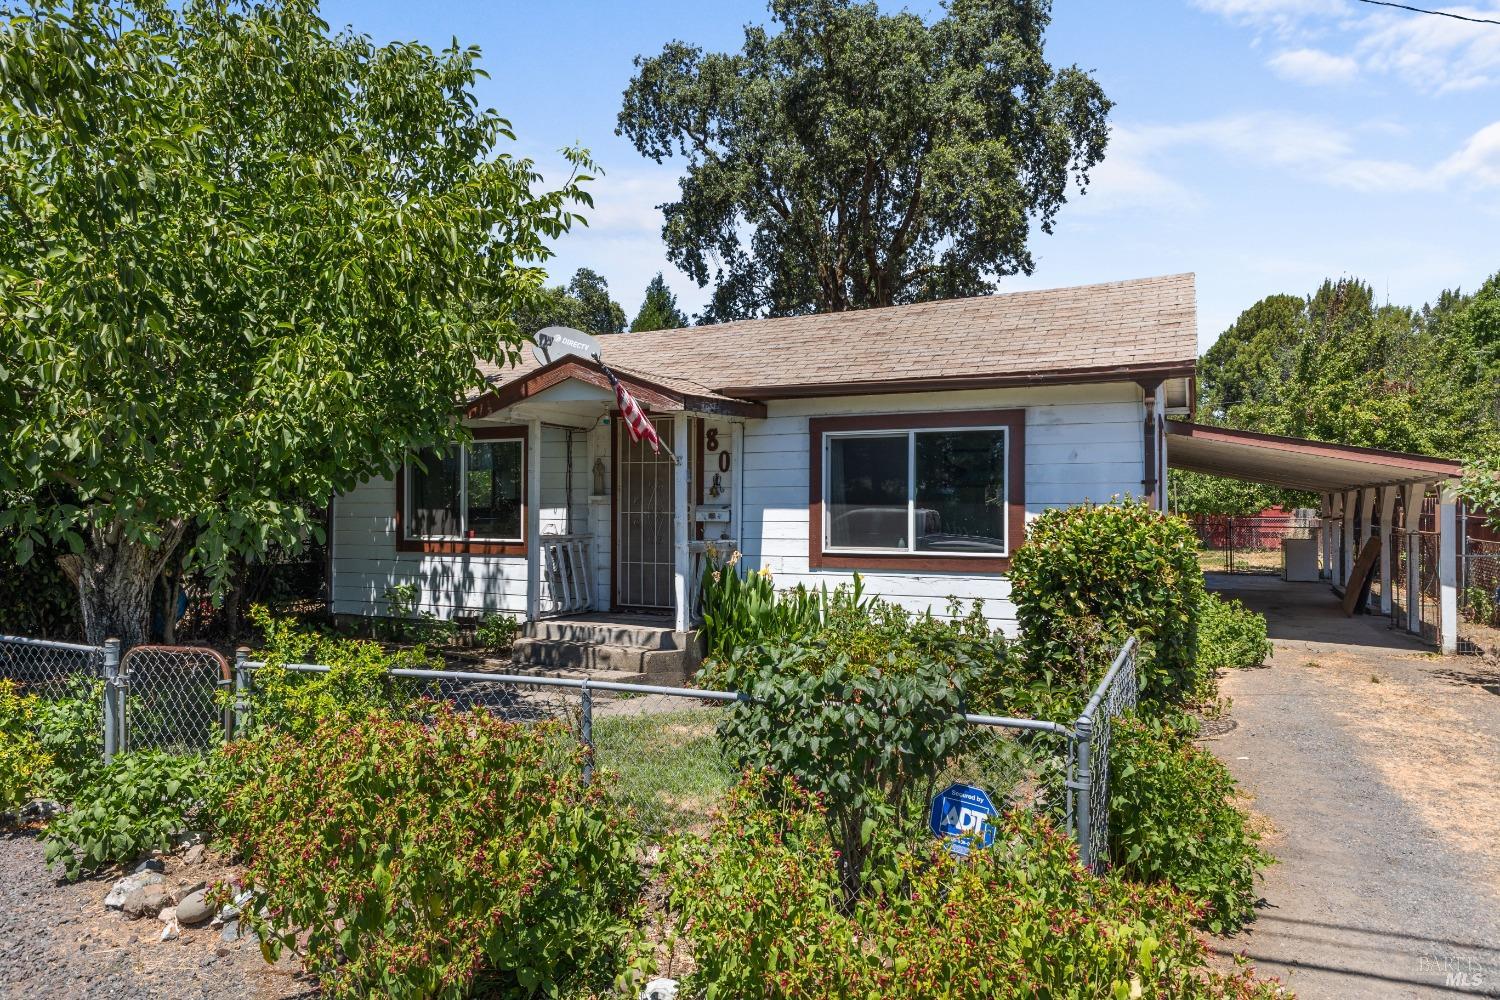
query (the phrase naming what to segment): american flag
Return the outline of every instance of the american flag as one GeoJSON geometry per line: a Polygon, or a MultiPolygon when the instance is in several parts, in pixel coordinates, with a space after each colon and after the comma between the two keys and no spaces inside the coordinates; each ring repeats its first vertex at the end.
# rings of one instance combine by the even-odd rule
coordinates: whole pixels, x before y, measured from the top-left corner
{"type": "Polygon", "coordinates": [[[633,441],[638,443],[643,439],[647,441],[654,453],[659,453],[661,442],[657,431],[634,398],[608,367],[601,365],[613,388],[626,427],[633,441]]]}

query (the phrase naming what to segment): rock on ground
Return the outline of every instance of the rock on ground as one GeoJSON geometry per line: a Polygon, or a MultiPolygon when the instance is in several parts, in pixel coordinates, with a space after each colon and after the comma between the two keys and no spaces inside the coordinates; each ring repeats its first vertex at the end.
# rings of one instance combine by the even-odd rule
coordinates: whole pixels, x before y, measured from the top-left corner
{"type": "MultiPolygon", "coordinates": [[[[109,878],[63,883],[44,867],[42,847],[34,834],[0,832],[0,998],[8,1000],[118,1000],[267,1000],[318,995],[286,960],[276,966],[266,966],[254,941],[222,943],[217,930],[181,926],[175,938],[162,941],[163,925],[157,921],[133,921],[102,903],[114,880],[109,878]]],[[[171,890],[222,877],[202,864],[179,874],[175,859],[168,859],[166,876],[150,872],[171,890]]]]}

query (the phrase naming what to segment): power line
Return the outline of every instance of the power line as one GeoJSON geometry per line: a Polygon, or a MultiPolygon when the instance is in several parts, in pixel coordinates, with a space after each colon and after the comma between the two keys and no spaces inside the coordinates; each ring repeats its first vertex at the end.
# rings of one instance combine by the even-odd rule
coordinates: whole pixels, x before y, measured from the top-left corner
{"type": "Polygon", "coordinates": [[[1359,2],[1375,5],[1395,8],[1417,13],[1445,17],[1469,22],[1496,25],[1500,25],[1500,20],[1474,17],[1441,10],[1435,10],[1420,8],[1386,0],[1359,0],[1359,2]]]}

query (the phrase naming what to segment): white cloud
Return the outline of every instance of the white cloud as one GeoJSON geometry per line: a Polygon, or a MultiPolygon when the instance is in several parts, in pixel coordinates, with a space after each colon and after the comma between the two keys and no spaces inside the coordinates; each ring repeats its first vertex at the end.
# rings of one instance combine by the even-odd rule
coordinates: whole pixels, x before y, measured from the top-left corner
{"type": "Polygon", "coordinates": [[[1218,14],[1237,24],[1264,30],[1269,29],[1284,33],[1312,18],[1345,15],[1350,11],[1350,4],[1342,0],[1192,0],[1194,6],[1206,11],[1218,14]]]}
{"type": "Polygon", "coordinates": [[[1359,67],[1357,61],[1351,57],[1337,55],[1314,48],[1300,48],[1281,52],[1267,61],[1270,68],[1280,76],[1291,81],[1313,85],[1343,84],[1352,81],[1357,74],[1359,67]]]}
{"type": "MultiPolygon", "coordinates": [[[[1475,24],[1445,17],[1378,13],[1360,22],[1354,51],[1369,70],[1393,74],[1422,89],[1437,92],[1466,91],[1490,85],[1500,80],[1500,26],[1475,24]]],[[[1500,2],[1485,6],[1444,8],[1467,16],[1500,18],[1500,2]]]]}
{"type": "Polygon", "coordinates": [[[1192,206],[1201,203],[1201,196],[1173,176],[1172,165],[1195,149],[1220,157],[1229,165],[1288,172],[1301,181],[1362,192],[1397,193],[1438,190],[1458,182],[1476,186],[1500,185],[1500,121],[1473,134],[1458,151],[1437,162],[1421,163],[1362,155],[1358,148],[1357,133],[1314,117],[1268,112],[1257,112],[1168,125],[1118,126],[1105,165],[1116,159],[1114,173],[1101,169],[1089,197],[1098,199],[1093,208],[1114,210],[1135,205],[1192,206]]]}
{"type": "MultiPolygon", "coordinates": [[[[1340,0],[1193,0],[1194,5],[1256,32],[1255,45],[1268,33],[1287,41],[1294,36],[1303,45],[1274,56],[1267,64],[1278,75],[1301,82],[1321,84],[1347,82],[1359,71],[1393,76],[1425,92],[1442,93],[1472,90],[1500,83],[1500,27],[1413,12],[1377,9],[1340,0]],[[1311,37],[1327,42],[1318,49],[1304,46],[1311,37]]],[[[1476,4],[1442,7],[1446,11],[1471,17],[1500,19],[1500,0],[1485,0],[1476,4]]]]}
{"type": "Polygon", "coordinates": [[[1462,148],[1438,167],[1437,173],[1445,179],[1469,183],[1479,186],[1500,186],[1500,122],[1496,122],[1475,133],[1462,148]]]}

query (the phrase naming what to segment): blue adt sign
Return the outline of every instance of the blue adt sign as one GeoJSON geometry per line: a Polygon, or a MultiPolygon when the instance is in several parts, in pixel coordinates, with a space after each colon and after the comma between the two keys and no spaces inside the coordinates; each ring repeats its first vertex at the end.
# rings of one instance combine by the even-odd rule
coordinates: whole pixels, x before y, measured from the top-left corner
{"type": "Polygon", "coordinates": [[[993,825],[987,821],[997,812],[987,793],[977,787],[956,783],[949,786],[933,798],[930,815],[930,828],[936,836],[947,840],[949,852],[959,856],[968,856],[974,835],[982,835],[983,846],[987,848],[993,844],[995,833],[993,825]]]}

